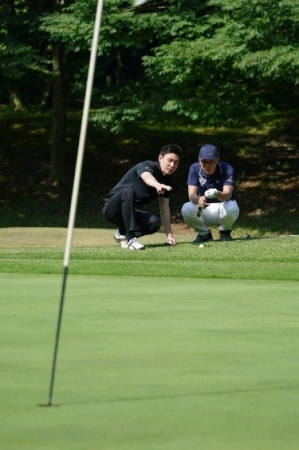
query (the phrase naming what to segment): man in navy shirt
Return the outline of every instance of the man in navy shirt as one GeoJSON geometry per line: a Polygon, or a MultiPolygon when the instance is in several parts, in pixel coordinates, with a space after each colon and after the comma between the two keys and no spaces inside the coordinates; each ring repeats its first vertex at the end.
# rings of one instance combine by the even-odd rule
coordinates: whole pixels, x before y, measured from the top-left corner
{"type": "Polygon", "coordinates": [[[145,248],[138,240],[139,237],[157,232],[161,226],[161,222],[159,217],[151,212],[144,211],[142,208],[145,204],[149,203],[159,197],[160,214],[166,236],[166,244],[175,246],[176,242],[173,236],[171,224],[171,216],[169,206],[169,192],[172,186],[172,175],[178,167],[182,154],[181,148],[175,144],[164,145],[158,156],[158,161],[145,161],[138,164],[131,168],[113,188],[107,196],[107,200],[103,208],[102,212],[106,220],[116,225],[119,229],[114,235],[115,241],[123,248],[133,250],[141,250],[145,248]]]}
{"type": "Polygon", "coordinates": [[[195,230],[198,234],[193,243],[203,243],[214,239],[209,228],[211,226],[218,226],[221,241],[228,241],[232,240],[231,231],[233,225],[239,215],[239,209],[234,189],[235,185],[235,179],[234,170],[231,165],[226,162],[221,161],[218,149],[214,145],[206,144],[200,149],[198,157],[199,162],[192,164],[189,170],[188,181],[188,193],[190,202],[184,204],[182,208],[182,214],[186,223],[195,230]]]}

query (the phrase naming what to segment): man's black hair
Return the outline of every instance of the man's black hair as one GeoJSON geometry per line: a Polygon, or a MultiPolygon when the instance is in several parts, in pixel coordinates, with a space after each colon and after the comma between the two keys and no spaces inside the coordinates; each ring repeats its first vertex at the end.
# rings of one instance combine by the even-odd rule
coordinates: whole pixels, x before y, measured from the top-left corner
{"type": "Polygon", "coordinates": [[[164,156],[165,155],[169,153],[173,153],[182,158],[182,151],[180,147],[176,144],[167,144],[161,149],[160,154],[164,156]]]}

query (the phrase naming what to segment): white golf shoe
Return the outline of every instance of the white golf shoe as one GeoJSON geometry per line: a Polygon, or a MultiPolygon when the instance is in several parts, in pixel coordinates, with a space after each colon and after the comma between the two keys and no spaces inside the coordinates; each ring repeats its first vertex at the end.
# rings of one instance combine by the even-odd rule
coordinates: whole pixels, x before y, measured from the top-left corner
{"type": "Polygon", "coordinates": [[[137,239],[136,237],[132,239],[128,242],[128,247],[126,247],[130,250],[141,250],[145,249],[145,246],[140,243],[137,239]]]}
{"type": "Polygon", "coordinates": [[[116,231],[113,237],[114,240],[119,244],[124,241],[126,241],[126,236],[124,235],[122,235],[118,232],[120,231],[116,231]]]}

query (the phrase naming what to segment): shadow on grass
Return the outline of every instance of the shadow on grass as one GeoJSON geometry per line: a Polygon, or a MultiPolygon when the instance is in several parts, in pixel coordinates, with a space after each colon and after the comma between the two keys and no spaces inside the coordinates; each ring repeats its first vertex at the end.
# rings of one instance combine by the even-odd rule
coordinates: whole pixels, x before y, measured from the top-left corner
{"type": "Polygon", "coordinates": [[[291,390],[299,390],[299,385],[291,385],[289,386],[277,386],[266,388],[238,389],[225,390],[219,391],[197,392],[187,393],[169,394],[153,396],[133,397],[126,397],[111,399],[94,400],[78,402],[71,402],[65,403],[60,406],[72,406],[76,405],[97,404],[112,403],[135,402],[141,402],[148,401],[169,399],[178,398],[196,397],[213,396],[217,396],[238,395],[256,393],[264,393],[276,391],[291,390]]]}

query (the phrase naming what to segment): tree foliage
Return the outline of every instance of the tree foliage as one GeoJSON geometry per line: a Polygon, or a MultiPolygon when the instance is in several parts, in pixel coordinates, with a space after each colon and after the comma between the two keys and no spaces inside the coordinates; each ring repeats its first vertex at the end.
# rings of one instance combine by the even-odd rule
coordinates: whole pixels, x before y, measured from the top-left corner
{"type": "MultiPolygon", "coordinates": [[[[244,0],[174,1],[168,0],[162,10],[154,7],[156,3],[140,12],[127,15],[128,25],[141,46],[140,51],[142,63],[139,69],[137,81],[131,77],[127,82],[108,87],[100,97],[102,109],[94,120],[98,120],[107,127],[119,128],[122,122],[139,118],[150,120],[160,120],[178,116],[188,121],[197,121],[203,124],[214,125],[233,124],[244,120],[253,113],[271,107],[271,96],[276,103],[275,92],[287,87],[291,96],[297,96],[298,64],[298,50],[297,45],[299,16],[298,1],[283,0],[278,2],[273,0],[258,0],[250,2],[244,0]],[[148,42],[143,41],[145,35],[148,42]]],[[[119,12],[114,16],[109,14],[105,17],[106,31],[103,38],[105,45],[109,42],[110,49],[116,53],[124,54],[123,42],[131,50],[135,46],[130,40],[120,41],[109,34],[109,30],[122,29],[117,25],[120,16],[119,12]]],[[[123,28],[122,35],[127,32],[123,28]]]]}
{"type": "MultiPolygon", "coordinates": [[[[137,8],[133,8],[131,0],[105,0],[94,85],[93,106],[98,112],[91,117],[93,122],[113,131],[119,131],[125,123],[137,120],[161,121],[180,116],[181,120],[194,121],[210,125],[232,124],[244,119],[254,112],[270,106],[273,92],[287,88],[293,98],[297,98],[299,52],[298,48],[299,20],[299,0],[169,0],[160,1],[152,0],[137,8]]],[[[1,3],[0,11],[4,18],[0,31],[0,81],[7,89],[0,92],[3,102],[8,90],[17,90],[24,103],[44,103],[46,97],[51,100],[53,45],[61,44],[65,49],[64,68],[67,86],[67,99],[80,106],[84,95],[97,0],[8,0],[1,3]]]]}

